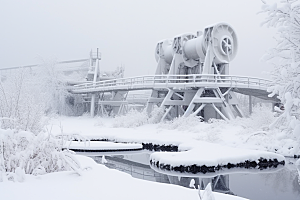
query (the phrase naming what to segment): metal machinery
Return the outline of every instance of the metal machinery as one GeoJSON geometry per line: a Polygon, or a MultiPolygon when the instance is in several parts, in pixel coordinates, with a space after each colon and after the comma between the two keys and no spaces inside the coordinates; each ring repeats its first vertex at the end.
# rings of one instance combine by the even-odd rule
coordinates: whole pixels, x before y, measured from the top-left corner
{"type": "Polygon", "coordinates": [[[91,97],[91,115],[94,116],[95,110],[100,115],[116,115],[126,112],[127,108],[130,104],[134,106],[138,105],[142,108],[146,102],[148,114],[153,110],[154,105],[160,106],[165,112],[161,120],[170,119],[181,116],[186,117],[190,115],[199,116],[203,117],[205,121],[211,118],[221,118],[227,120],[235,118],[237,116],[244,117],[244,115],[238,106],[238,101],[235,94],[237,92],[245,95],[249,95],[249,108],[252,106],[250,95],[275,103],[279,101],[276,97],[268,97],[268,93],[267,89],[270,85],[272,81],[253,77],[239,76],[229,75],[229,63],[235,58],[238,48],[238,43],[236,34],[232,27],[224,22],[206,27],[203,32],[195,34],[183,34],[176,37],[158,42],[155,49],[155,57],[157,61],[157,66],[155,75],[149,75],[134,77],[123,78],[123,76],[110,75],[106,77],[99,75],[99,65],[100,55],[91,54],[90,81],[80,84],[74,85],[69,91],[75,94],[83,94],[91,97]],[[144,91],[151,91],[150,97],[146,99],[144,91]],[[135,91],[143,92],[137,96],[133,95],[135,91]]]}
{"type": "MultiPolygon", "coordinates": [[[[189,82],[193,76],[186,76],[193,74],[201,74],[202,79],[207,74],[207,79],[211,79],[211,82],[217,81],[222,83],[222,79],[226,79],[225,75],[229,75],[229,64],[236,56],[238,48],[238,43],[236,34],[232,27],[224,22],[205,27],[204,32],[197,32],[197,34],[184,34],[176,36],[172,39],[167,39],[157,43],[155,51],[155,56],[157,63],[156,75],[166,75],[170,78],[169,82],[189,82]]],[[[238,106],[238,102],[234,93],[230,88],[207,85],[203,87],[175,88],[177,87],[160,90],[153,90],[147,106],[148,112],[151,112],[154,104],[167,108],[162,119],[183,116],[195,115],[202,116],[206,121],[210,118],[222,118],[226,120],[235,118],[235,116],[244,116],[238,106]]]]}
{"type": "MultiPolygon", "coordinates": [[[[86,98],[88,103],[90,98],[90,113],[93,118],[96,113],[100,115],[105,115],[118,114],[126,112],[127,108],[127,103],[126,98],[128,92],[121,91],[117,91],[103,92],[93,92],[84,94],[86,98]]],[[[88,73],[86,78],[88,82],[89,82],[94,86],[96,86],[97,82],[113,80],[117,78],[122,78],[124,74],[124,70],[122,67],[117,69],[116,71],[108,72],[104,72],[100,73],[100,66],[101,54],[98,49],[95,52],[91,51],[90,56],[89,62],[90,64],[88,73]]]]}

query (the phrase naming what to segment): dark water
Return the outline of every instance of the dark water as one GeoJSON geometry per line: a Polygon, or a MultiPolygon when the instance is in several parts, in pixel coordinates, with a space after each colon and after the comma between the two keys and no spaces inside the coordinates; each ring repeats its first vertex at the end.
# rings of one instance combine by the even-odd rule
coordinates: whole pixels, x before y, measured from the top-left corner
{"type": "MultiPolygon", "coordinates": [[[[202,189],[207,182],[211,182],[214,191],[235,195],[246,198],[256,200],[300,200],[300,186],[298,182],[298,173],[294,164],[295,159],[287,159],[287,163],[285,167],[279,171],[254,174],[240,173],[236,174],[222,175],[211,178],[205,178],[183,177],[171,176],[156,172],[149,167],[149,154],[145,153],[146,154],[141,154],[117,156],[107,156],[105,157],[108,162],[105,166],[116,169],[130,174],[136,178],[163,183],[180,185],[184,187],[190,187],[190,181],[194,178],[196,188],[199,184],[202,189]]],[[[93,158],[96,162],[101,163],[101,156],[93,156],[93,158]]]]}

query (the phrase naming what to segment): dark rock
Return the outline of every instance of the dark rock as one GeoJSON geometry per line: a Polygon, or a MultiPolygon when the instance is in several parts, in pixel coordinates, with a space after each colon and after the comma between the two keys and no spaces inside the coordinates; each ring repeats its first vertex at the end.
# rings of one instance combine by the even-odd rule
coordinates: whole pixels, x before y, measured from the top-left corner
{"type": "Polygon", "coordinates": [[[170,171],[170,165],[168,163],[166,166],[165,164],[165,169],[169,171],[170,171]]]}
{"type": "Polygon", "coordinates": [[[252,168],[256,168],[257,167],[257,163],[254,161],[252,161],[249,163],[251,169],[252,168]]]}
{"type": "Polygon", "coordinates": [[[234,164],[228,163],[227,166],[228,169],[234,168],[236,166],[234,164]]]}

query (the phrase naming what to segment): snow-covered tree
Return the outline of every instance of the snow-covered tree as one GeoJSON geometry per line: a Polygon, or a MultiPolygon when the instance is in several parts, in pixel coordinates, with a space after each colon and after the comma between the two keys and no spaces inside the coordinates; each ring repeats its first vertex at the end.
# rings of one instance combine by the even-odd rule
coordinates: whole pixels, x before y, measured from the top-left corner
{"type": "Polygon", "coordinates": [[[275,122],[271,124],[270,128],[279,128],[287,134],[292,135],[294,132],[294,136],[300,138],[300,60],[300,0],[284,0],[274,4],[269,4],[264,0],[261,1],[265,4],[262,7],[262,13],[266,13],[267,15],[262,25],[269,27],[277,28],[277,46],[269,50],[263,58],[263,60],[270,62],[274,65],[274,70],[271,72],[273,83],[269,90],[271,96],[278,95],[278,97],[284,105],[285,109],[275,122]]]}
{"type": "Polygon", "coordinates": [[[0,80],[0,182],[6,180],[23,181],[26,173],[35,175],[66,170],[74,170],[80,174],[79,168],[79,164],[73,156],[67,151],[62,150],[63,146],[62,141],[54,137],[51,133],[44,130],[44,117],[47,112],[62,112],[66,106],[66,98],[68,94],[64,83],[57,72],[50,66],[45,65],[35,70],[27,68],[23,68],[10,71],[6,76],[2,76],[0,80]]]}
{"type": "Polygon", "coordinates": [[[36,133],[40,132],[43,126],[43,115],[51,113],[73,115],[73,110],[70,102],[72,99],[72,95],[67,90],[65,78],[61,71],[55,71],[55,63],[51,62],[47,62],[40,66],[33,69],[27,68],[23,68],[12,70],[8,73],[4,80],[0,81],[0,120],[3,128],[19,129],[29,131],[36,133]]]}
{"type": "Polygon", "coordinates": [[[40,66],[35,69],[34,68],[33,81],[37,83],[42,91],[42,94],[47,108],[46,109],[47,114],[49,113],[53,113],[65,115],[72,115],[76,114],[74,110],[76,96],[73,95],[67,91],[67,87],[66,82],[74,77],[75,81],[79,79],[80,75],[76,73],[65,75],[63,71],[58,69],[57,63],[54,61],[44,61],[40,66]]]}
{"type": "Polygon", "coordinates": [[[45,109],[45,99],[42,91],[40,85],[33,78],[33,76],[24,69],[20,69],[12,72],[4,81],[0,81],[0,128],[9,129],[23,130],[30,131],[34,133],[37,133],[41,131],[43,127],[43,116],[45,109]]]}

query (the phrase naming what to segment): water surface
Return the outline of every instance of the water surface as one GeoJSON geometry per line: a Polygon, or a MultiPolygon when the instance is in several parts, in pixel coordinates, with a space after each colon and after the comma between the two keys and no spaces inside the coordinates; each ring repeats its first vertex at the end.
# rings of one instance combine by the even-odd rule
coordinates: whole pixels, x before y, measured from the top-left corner
{"type": "MultiPolygon", "coordinates": [[[[211,182],[214,191],[235,195],[246,198],[256,200],[300,200],[300,186],[298,182],[298,173],[294,164],[296,160],[294,159],[287,159],[287,163],[285,167],[278,171],[269,173],[265,171],[262,173],[240,173],[216,176],[212,178],[181,177],[168,175],[156,172],[149,165],[149,153],[144,153],[142,154],[111,156],[106,156],[107,163],[107,167],[116,169],[132,175],[133,177],[150,181],[179,185],[185,187],[190,187],[190,181],[194,179],[196,189],[199,185],[202,189],[209,182],[211,182]]],[[[92,157],[96,162],[101,163],[101,156],[94,156],[92,157]]]]}

